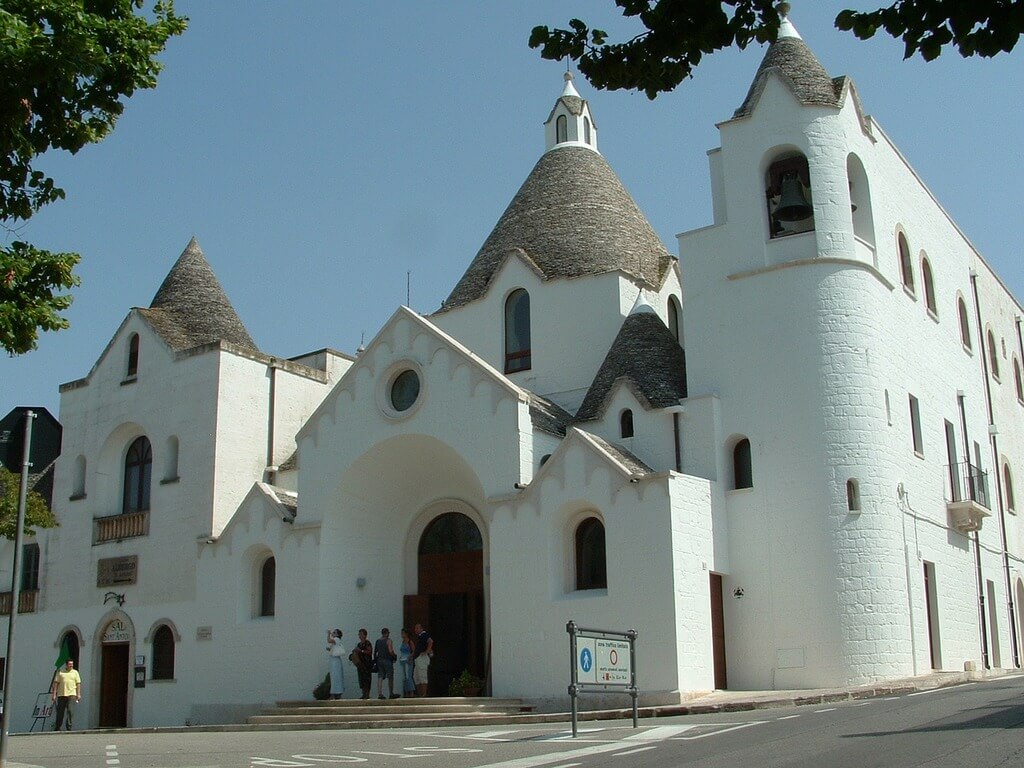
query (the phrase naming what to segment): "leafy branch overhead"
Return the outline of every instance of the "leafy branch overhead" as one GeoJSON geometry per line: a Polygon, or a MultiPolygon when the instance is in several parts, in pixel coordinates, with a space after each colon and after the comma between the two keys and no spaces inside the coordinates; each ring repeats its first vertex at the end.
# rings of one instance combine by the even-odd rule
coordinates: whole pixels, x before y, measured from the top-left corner
{"type": "MultiPolygon", "coordinates": [[[[38,157],[53,148],[73,153],[108,136],[124,109],[124,100],[139,89],[154,88],[161,65],[156,59],[170,37],[183,33],[187,20],[174,14],[173,0],[158,0],[149,9],[147,0],[2,0],[0,7],[0,224],[12,240],[39,209],[64,197],[64,191],[35,164],[38,157]]],[[[72,270],[80,258],[75,253],[53,253],[17,239],[0,246],[0,346],[15,355],[35,348],[39,330],[56,330],[69,326],[62,313],[71,304],[71,296],[63,292],[79,284],[72,270]]]]}
{"type": "MultiPolygon", "coordinates": [[[[14,540],[17,528],[17,514],[20,492],[20,477],[0,464],[0,537],[14,540]]],[[[26,499],[26,514],[23,532],[29,536],[35,535],[35,528],[56,528],[59,524],[43,497],[34,490],[29,490],[26,499]]]]}
{"type": "MultiPolygon", "coordinates": [[[[572,59],[594,87],[607,90],[627,89],[643,91],[650,99],[674,89],[694,71],[705,55],[734,46],[742,49],[754,41],[762,43],[774,40],[778,34],[780,5],[772,0],[614,0],[624,17],[638,19],[644,30],[626,41],[609,43],[608,33],[577,19],[570,19],[567,29],[538,26],[533,29],[529,41],[530,48],[540,48],[542,57],[551,60],[572,59]]],[[[1024,28],[1024,3],[1020,0],[971,0],[965,3],[948,0],[894,0],[891,6],[871,11],[842,10],[835,19],[835,27],[867,40],[881,30],[904,41],[906,59],[918,54],[930,62],[951,46],[963,56],[992,56],[1013,50],[1024,28]]]]}

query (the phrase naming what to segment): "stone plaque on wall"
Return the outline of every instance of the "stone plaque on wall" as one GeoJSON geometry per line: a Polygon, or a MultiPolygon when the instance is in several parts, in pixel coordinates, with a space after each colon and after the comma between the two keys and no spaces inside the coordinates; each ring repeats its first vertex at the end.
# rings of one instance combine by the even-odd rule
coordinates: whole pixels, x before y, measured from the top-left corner
{"type": "Polygon", "coordinates": [[[103,558],[98,561],[97,574],[97,587],[106,587],[133,584],[137,581],[138,555],[127,556],[110,558],[103,558]]]}
{"type": "Polygon", "coordinates": [[[197,626],[196,637],[197,640],[212,640],[213,633],[212,626],[202,626],[198,627],[197,626]]]}

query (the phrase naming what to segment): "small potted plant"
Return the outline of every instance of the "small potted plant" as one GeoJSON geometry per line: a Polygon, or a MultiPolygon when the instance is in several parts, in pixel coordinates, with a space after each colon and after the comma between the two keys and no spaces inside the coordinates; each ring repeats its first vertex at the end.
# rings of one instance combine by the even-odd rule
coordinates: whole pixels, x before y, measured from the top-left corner
{"type": "Polygon", "coordinates": [[[463,670],[463,672],[451,681],[448,692],[449,696],[458,697],[471,697],[478,696],[482,688],[483,683],[482,680],[471,673],[467,670],[463,670]]]}

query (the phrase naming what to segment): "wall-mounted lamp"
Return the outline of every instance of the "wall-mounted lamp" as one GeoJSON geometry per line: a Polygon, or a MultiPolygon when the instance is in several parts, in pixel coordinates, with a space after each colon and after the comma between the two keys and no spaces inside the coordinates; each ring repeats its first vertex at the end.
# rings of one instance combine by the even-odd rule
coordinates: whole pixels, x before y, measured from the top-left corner
{"type": "Polygon", "coordinates": [[[515,484],[514,482],[514,488],[518,490],[521,490],[526,488],[527,486],[528,485],[520,482],[516,482],[515,484]]]}
{"type": "Polygon", "coordinates": [[[365,577],[357,577],[356,584],[357,588],[365,588],[367,581],[365,577]]]}
{"type": "Polygon", "coordinates": [[[120,592],[120,594],[110,591],[105,594],[104,599],[104,604],[112,600],[116,601],[119,607],[124,605],[125,599],[125,594],[120,592]]]}
{"type": "Polygon", "coordinates": [[[738,599],[743,597],[745,593],[743,587],[736,587],[733,591],[733,596],[738,599]]]}

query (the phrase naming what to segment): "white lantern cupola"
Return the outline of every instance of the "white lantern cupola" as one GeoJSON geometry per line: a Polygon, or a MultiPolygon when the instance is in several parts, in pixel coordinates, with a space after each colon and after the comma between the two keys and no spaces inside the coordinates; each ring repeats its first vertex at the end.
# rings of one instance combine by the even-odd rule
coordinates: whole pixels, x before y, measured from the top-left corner
{"type": "Polygon", "coordinates": [[[569,71],[564,74],[565,86],[561,95],[556,102],[545,124],[545,147],[546,151],[565,146],[582,146],[597,152],[597,128],[591,115],[587,101],[581,98],[573,84],[573,76],[569,71]]]}

